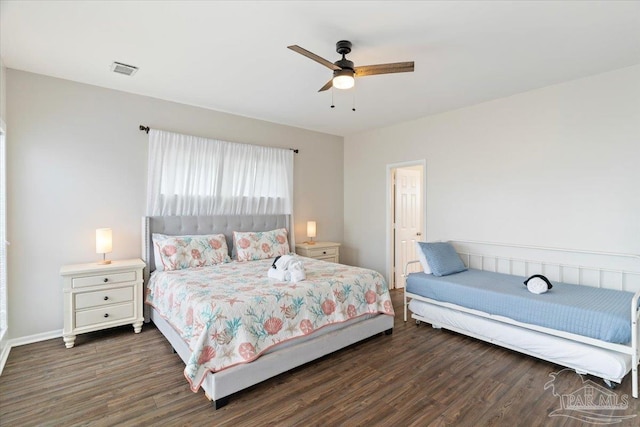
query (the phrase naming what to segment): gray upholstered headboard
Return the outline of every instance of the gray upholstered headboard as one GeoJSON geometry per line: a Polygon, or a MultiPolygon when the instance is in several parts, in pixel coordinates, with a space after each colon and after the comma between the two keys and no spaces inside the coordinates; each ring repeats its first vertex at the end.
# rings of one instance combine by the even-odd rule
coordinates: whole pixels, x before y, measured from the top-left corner
{"type": "Polygon", "coordinates": [[[144,279],[146,284],[150,273],[155,270],[154,253],[151,238],[153,233],[159,233],[169,235],[225,234],[229,251],[233,248],[232,240],[234,231],[267,231],[279,228],[286,228],[289,232],[289,242],[293,252],[295,248],[289,221],[290,215],[216,215],[212,216],[161,216],[143,217],[142,226],[142,258],[148,264],[145,270],[144,279]]]}

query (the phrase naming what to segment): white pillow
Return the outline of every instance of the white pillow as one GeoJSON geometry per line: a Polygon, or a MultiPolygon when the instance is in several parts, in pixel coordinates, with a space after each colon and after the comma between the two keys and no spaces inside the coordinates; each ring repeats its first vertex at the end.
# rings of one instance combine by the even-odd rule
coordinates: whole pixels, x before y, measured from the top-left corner
{"type": "Polygon", "coordinates": [[[425,274],[432,274],[432,272],[425,255],[420,244],[420,242],[416,242],[416,251],[418,255],[418,257],[423,268],[425,274]]]}
{"type": "Polygon", "coordinates": [[[168,238],[169,236],[157,233],[152,233],[152,243],[154,254],[154,260],[156,267],[156,271],[164,271],[164,267],[160,253],[159,245],[157,243],[163,240],[168,238]]]}

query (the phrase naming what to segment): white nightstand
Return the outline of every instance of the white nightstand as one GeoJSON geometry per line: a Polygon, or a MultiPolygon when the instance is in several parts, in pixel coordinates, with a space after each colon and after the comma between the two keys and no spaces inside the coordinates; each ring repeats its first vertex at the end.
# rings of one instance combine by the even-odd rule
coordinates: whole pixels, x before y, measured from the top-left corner
{"type": "Polygon", "coordinates": [[[339,263],[339,250],[340,244],[333,242],[315,242],[315,244],[302,243],[296,244],[296,253],[302,256],[339,263]]]}
{"type": "Polygon", "coordinates": [[[72,348],[77,334],[85,333],[131,323],[135,333],[140,333],[143,322],[143,270],[146,264],[138,258],[129,260],[113,261],[111,264],[101,265],[97,263],[80,264],[63,266],[60,270],[63,280],[64,302],[64,323],[63,338],[67,348],[72,348]]]}

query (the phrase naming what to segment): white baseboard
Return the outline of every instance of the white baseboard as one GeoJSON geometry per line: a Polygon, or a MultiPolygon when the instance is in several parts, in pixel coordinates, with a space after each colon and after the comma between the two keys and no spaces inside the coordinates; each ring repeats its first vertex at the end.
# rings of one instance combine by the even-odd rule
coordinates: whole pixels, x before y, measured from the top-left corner
{"type": "Polygon", "coordinates": [[[8,358],[11,346],[6,338],[7,334],[7,329],[5,328],[0,330],[0,375],[1,375],[4,367],[8,358]]]}
{"type": "Polygon", "coordinates": [[[33,335],[7,340],[0,342],[0,375],[1,375],[9,355],[11,348],[19,346],[62,337],[63,330],[56,330],[48,332],[33,335]]]}
{"type": "Polygon", "coordinates": [[[1,347],[0,348],[0,375],[1,375],[9,355],[11,347],[9,343],[5,343],[5,345],[1,347]]]}
{"type": "Polygon", "coordinates": [[[63,330],[56,330],[28,336],[16,338],[9,340],[11,347],[15,347],[19,346],[33,343],[57,338],[61,338],[63,334],[63,330]]]}

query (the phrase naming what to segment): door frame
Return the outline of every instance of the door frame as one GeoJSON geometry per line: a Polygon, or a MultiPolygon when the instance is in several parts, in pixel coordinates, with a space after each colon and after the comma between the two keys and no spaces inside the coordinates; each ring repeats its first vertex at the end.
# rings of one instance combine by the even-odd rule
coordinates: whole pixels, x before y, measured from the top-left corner
{"type": "Polygon", "coordinates": [[[423,214],[422,223],[424,228],[423,233],[423,237],[426,241],[427,236],[426,232],[427,224],[427,168],[426,159],[422,159],[396,163],[388,164],[386,174],[386,219],[385,223],[386,233],[386,272],[387,282],[391,287],[394,277],[394,258],[395,245],[393,221],[392,221],[394,209],[393,184],[393,171],[398,168],[417,166],[422,166],[422,184],[423,214]]]}

